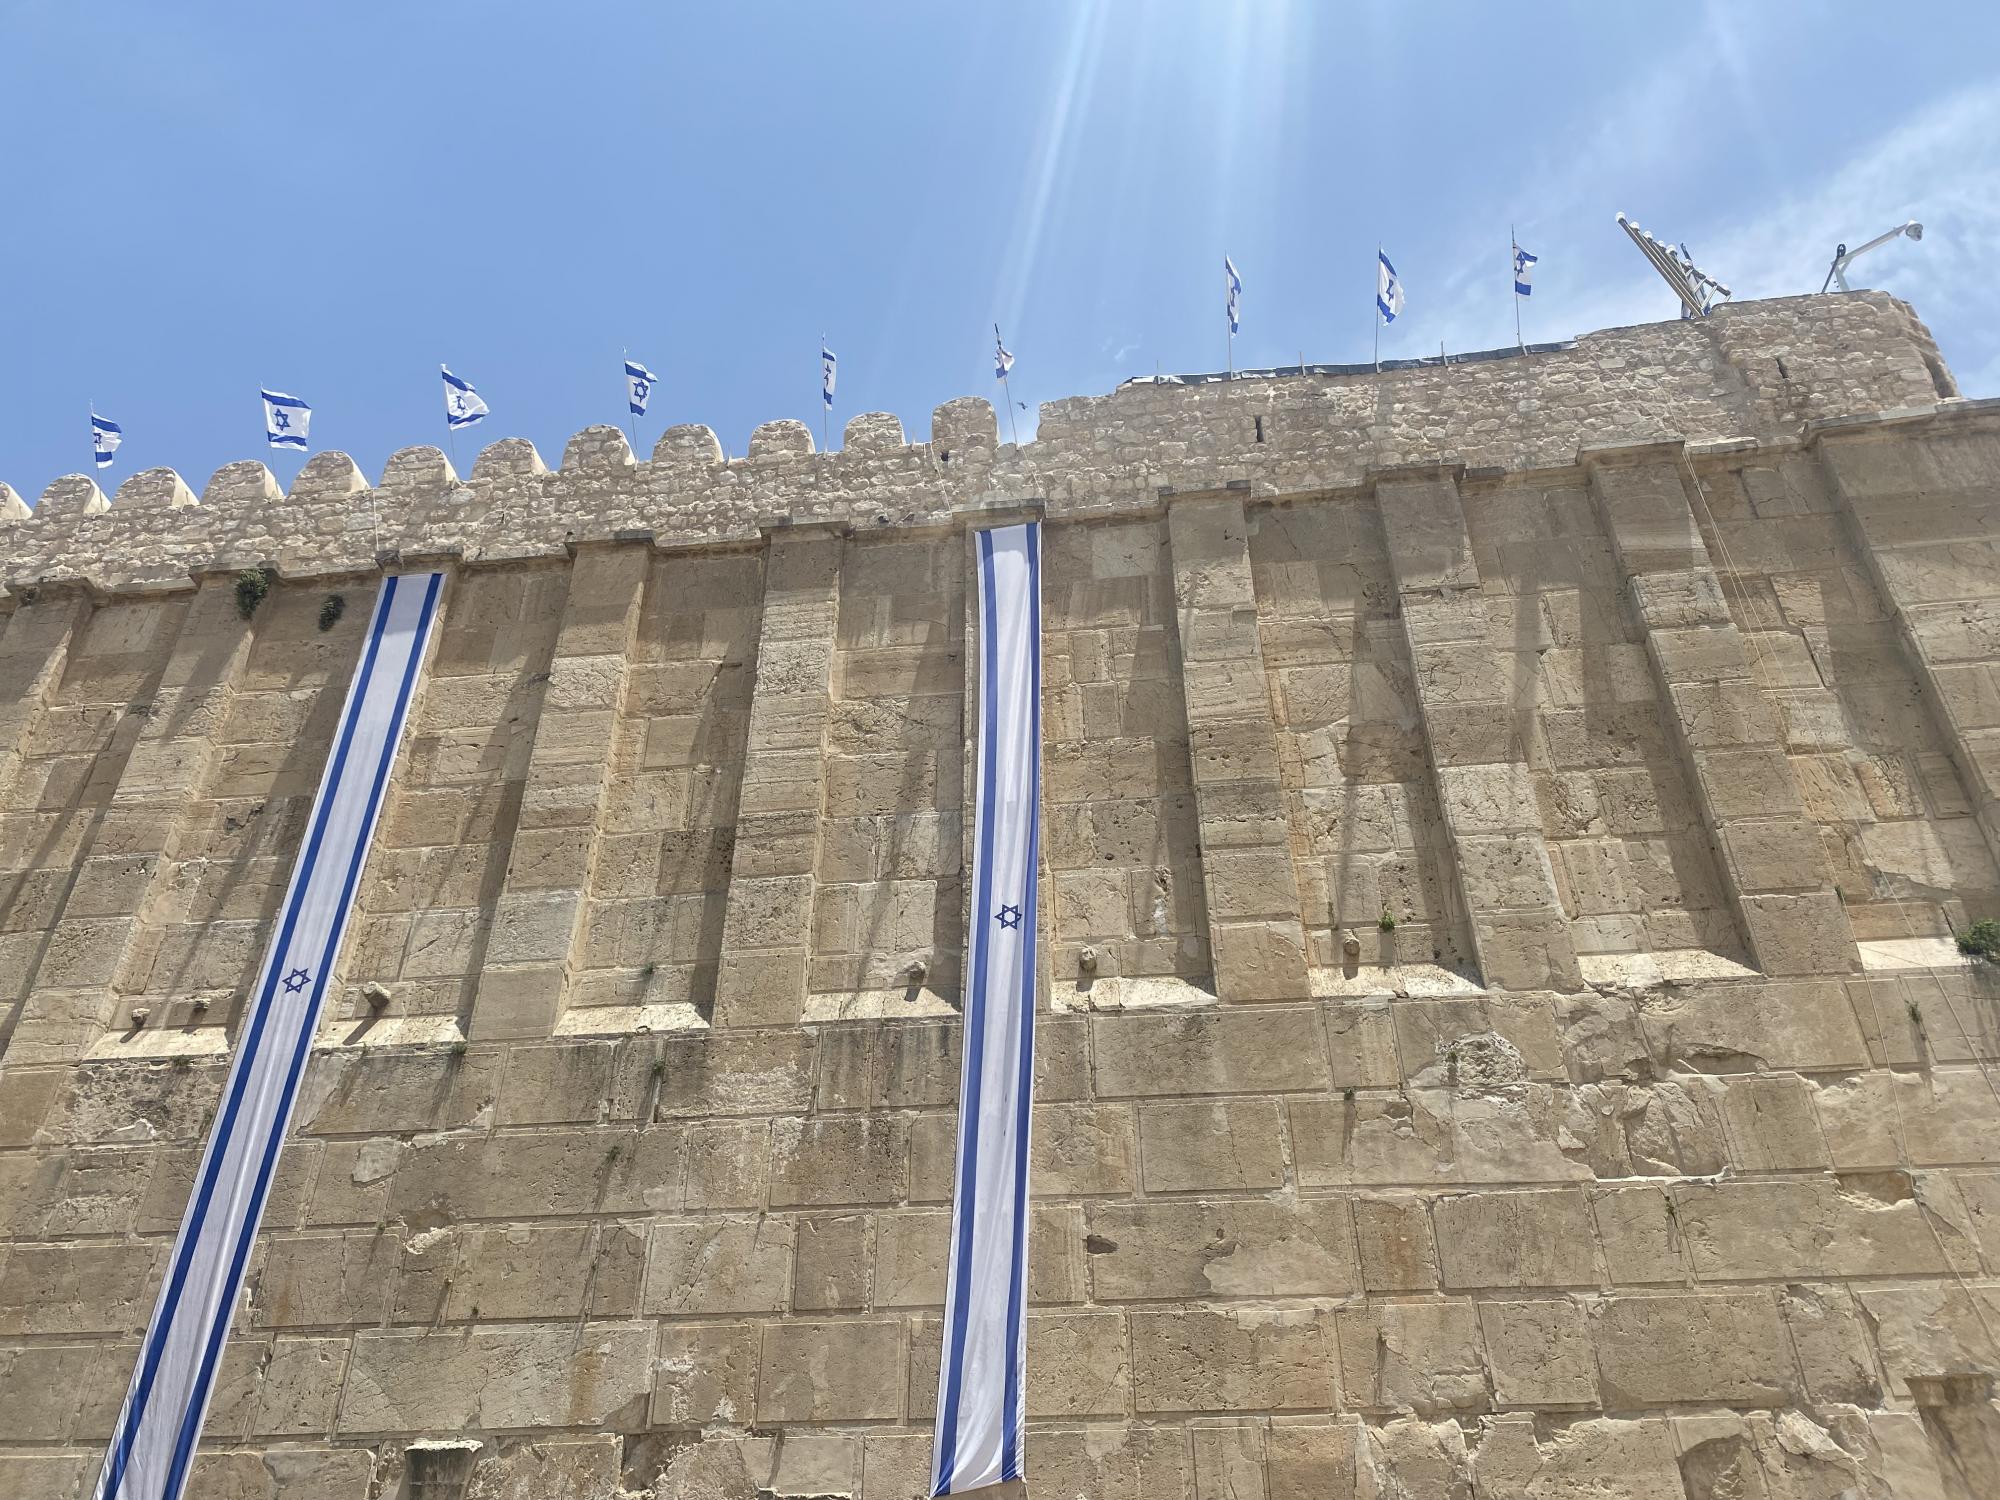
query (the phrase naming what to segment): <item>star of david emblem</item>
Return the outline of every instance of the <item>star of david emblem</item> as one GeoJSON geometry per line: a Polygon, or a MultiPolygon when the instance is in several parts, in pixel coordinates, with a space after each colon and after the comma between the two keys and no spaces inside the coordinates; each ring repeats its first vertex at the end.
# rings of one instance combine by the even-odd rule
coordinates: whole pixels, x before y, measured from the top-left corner
{"type": "Polygon", "coordinates": [[[283,408],[274,409],[272,419],[274,427],[279,430],[288,430],[290,425],[288,414],[283,408]]]}
{"type": "Polygon", "coordinates": [[[642,379],[634,378],[633,383],[633,396],[635,400],[643,403],[648,397],[650,390],[650,383],[642,379]]]}
{"type": "Polygon", "coordinates": [[[309,980],[309,974],[306,968],[298,967],[287,974],[283,981],[283,989],[289,994],[301,992],[309,980]]]}
{"type": "Polygon", "coordinates": [[[1018,905],[1003,904],[995,918],[1004,930],[1018,929],[1022,922],[1022,911],[1018,905]]]}

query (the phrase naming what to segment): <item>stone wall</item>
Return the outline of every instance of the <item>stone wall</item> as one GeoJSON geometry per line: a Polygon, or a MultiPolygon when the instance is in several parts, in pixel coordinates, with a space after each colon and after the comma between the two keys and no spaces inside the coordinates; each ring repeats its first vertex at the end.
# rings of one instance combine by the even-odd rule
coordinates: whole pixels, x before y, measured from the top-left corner
{"type": "Polygon", "coordinates": [[[580,433],[553,474],[519,441],[494,444],[462,485],[434,449],[399,453],[372,491],[340,454],[317,456],[283,498],[259,465],[230,465],[196,498],[167,470],[127,480],[114,503],[72,478],[0,530],[0,1494],[86,1494],[127,1379],[382,566],[443,565],[444,608],[208,1426],[194,1492],[230,1498],[810,1496],[911,1500],[925,1492],[954,1146],[973,667],[968,530],[1045,516],[1045,955],[1033,1162],[1028,1491],[1045,1500],[1315,1500],[1324,1496],[1951,1497],[2000,1492],[2000,980],[1951,938],[2000,907],[2000,404],[1961,401],[1907,308],[1861,294],[1727,307],[1710,320],[1594,334],[1563,350],[1457,366],[1130,388],[1046,407],[1035,444],[999,446],[984,403],[950,403],[914,448],[891,417],[857,418],[835,456],[783,422],[727,463],[705,429],[675,429],[637,466],[615,431],[580,433]],[[236,569],[276,569],[246,620],[236,569]]]}

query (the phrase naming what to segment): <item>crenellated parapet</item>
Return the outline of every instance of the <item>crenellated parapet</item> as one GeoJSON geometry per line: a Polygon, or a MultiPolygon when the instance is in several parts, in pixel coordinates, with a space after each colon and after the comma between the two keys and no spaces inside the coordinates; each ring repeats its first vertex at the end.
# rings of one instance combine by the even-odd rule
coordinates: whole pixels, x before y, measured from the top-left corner
{"type": "Polygon", "coordinates": [[[963,510],[1037,503],[1053,516],[1143,511],[1160,492],[1242,487],[1255,497],[1357,486],[1370,468],[1443,459],[1516,470],[1568,464],[1580,448],[1674,437],[1695,441],[1795,435],[1806,422],[1930,406],[1955,394],[1928,333],[1905,305],[1879,292],[1728,305],[1707,320],[1610,330],[1530,353],[1383,369],[1311,367],[1222,380],[1133,382],[1107,395],[1045,403],[1034,442],[1001,444],[993,405],[968,396],[936,408],[928,442],[907,442],[896,415],[868,412],[849,419],[839,451],[819,453],[807,423],[784,419],[757,427],[742,458],[729,458],[707,426],[673,426],[641,460],[616,426],[596,425],[574,435],[551,470],[526,439],[506,438],[483,449],[463,479],[435,446],[394,453],[373,485],[344,453],[315,454],[285,492],[258,462],[226,464],[200,491],[166,468],[134,475],[108,500],[90,475],[55,480],[31,512],[0,486],[0,577],[13,586],[77,575],[105,588],[257,562],[301,578],[371,569],[379,556],[456,553],[470,560],[550,555],[579,542],[644,532],[671,547],[748,539],[775,524],[926,525],[963,510]]]}

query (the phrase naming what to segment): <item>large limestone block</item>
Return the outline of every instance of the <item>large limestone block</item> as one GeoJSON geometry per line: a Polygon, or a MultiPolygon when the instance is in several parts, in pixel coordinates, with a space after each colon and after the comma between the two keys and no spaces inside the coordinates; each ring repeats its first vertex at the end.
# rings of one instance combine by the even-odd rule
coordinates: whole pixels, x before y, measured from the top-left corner
{"type": "Polygon", "coordinates": [[[904,1413],[905,1326],[902,1321],[870,1319],[839,1322],[788,1321],[765,1326],[758,1376],[756,1418],[758,1422],[818,1423],[897,1419],[904,1413]]]}
{"type": "Polygon", "coordinates": [[[1255,1199],[1207,1203],[1167,1202],[1091,1205],[1087,1208],[1092,1286],[1098,1300],[1207,1299],[1237,1297],[1338,1297],[1359,1289],[1360,1279],[1355,1257],[1351,1210],[1345,1202],[1323,1199],[1283,1200],[1255,1199]]]}
{"type": "Polygon", "coordinates": [[[1149,1193],[1232,1190],[1259,1191],[1281,1187],[1285,1180],[1279,1102],[1270,1098],[1147,1105],[1139,1111],[1140,1146],[1145,1190],[1149,1193]]]}
{"type": "Polygon", "coordinates": [[[1480,1321],[1491,1372],[1496,1403],[1506,1407],[1594,1406],[1598,1399],[1597,1367],[1587,1319],[1581,1306],[1565,1298],[1517,1302],[1489,1301],[1479,1305],[1480,1321]]]}
{"type": "Polygon", "coordinates": [[[1480,1193],[1439,1198],[1432,1207],[1445,1285],[1455,1289],[1528,1286],[1597,1286],[1599,1278],[1585,1199],[1580,1188],[1549,1191],[1480,1193]]]}
{"type": "Polygon", "coordinates": [[[1412,1411],[1429,1415],[1487,1410],[1491,1402],[1477,1308],[1468,1301],[1376,1303],[1342,1308],[1337,1315],[1340,1366],[1347,1405],[1373,1411],[1412,1411]]]}
{"type": "Polygon", "coordinates": [[[1246,1012],[1150,1013],[1099,1016],[1092,1019],[1094,1081],[1100,1097],[1211,1093],[1249,1093],[1326,1088],[1328,1071],[1316,1009],[1309,1007],[1285,1007],[1246,1012]]]}
{"type": "Polygon", "coordinates": [[[897,1202],[904,1197],[909,1183],[910,1133],[906,1115],[867,1115],[777,1119],[772,1125],[772,1168],[771,1199],[773,1206],[822,1206],[897,1202]]]}
{"type": "Polygon", "coordinates": [[[1134,1310],[1130,1315],[1135,1403],[1140,1412],[1224,1412],[1254,1410],[1326,1410],[1336,1406],[1333,1332],[1326,1314],[1308,1309],[1236,1308],[1189,1308],[1176,1310],[1134,1310]]]}
{"type": "Polygon", "coordinates": [[[1603,1299],[1590,1307],[1605,1406],[1616,1410],[1688,1402],[1720,1402],[1753,1407],[1780,1407],[1797,1399],[1797,1376],[1791,1349],[1772,1294],[1764,1291],[1719,1295],[1622,1295],[1603,1299]]]}
{"type": "Polygon", "coordinates": [[[550,1325],[524,1324],[430,1332],[366,1331],[357,1336],[337,1425],[341,1432],[455,1430],[472,1425],[489,1429],[588,1427],[641,1421],[652,1390],[653,1325],[634,1321],[550,1325]]]}
{"type": "Polygon", "coordinates": [[[659,1220],[652,1228],[644,1306],[648,1312],[703,1315],[780,1311],[786,1306],[796,1237],[792,1221],[763,1215],[754,1219],[659,1220]]]}

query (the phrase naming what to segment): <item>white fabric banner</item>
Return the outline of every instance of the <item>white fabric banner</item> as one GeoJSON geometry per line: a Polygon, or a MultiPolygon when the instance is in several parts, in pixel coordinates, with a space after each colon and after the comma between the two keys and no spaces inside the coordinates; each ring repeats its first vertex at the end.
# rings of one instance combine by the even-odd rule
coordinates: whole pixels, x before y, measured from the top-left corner
{"type": "Polygon", "coordinates": [[[932,1495],[953,1495],[1022,1476],[1030,1117],[1036,989],[1038,826],[1041,730],[1041,568],[1039,523],[976,532],[980,664],[974,862],[970,887],[960,1106],[949,1269],[932,1472],[932,1495]]]}
{"type": "Polygon", "coordinates": [[[95,1492],[97,1500],[178,1500],[185,1486],[229,1329],[339,947],[344,934],[437,610],[442,573],[389,576],[383,582],[277,925],[247,1011],[217,1113],[95,1492]]]}

